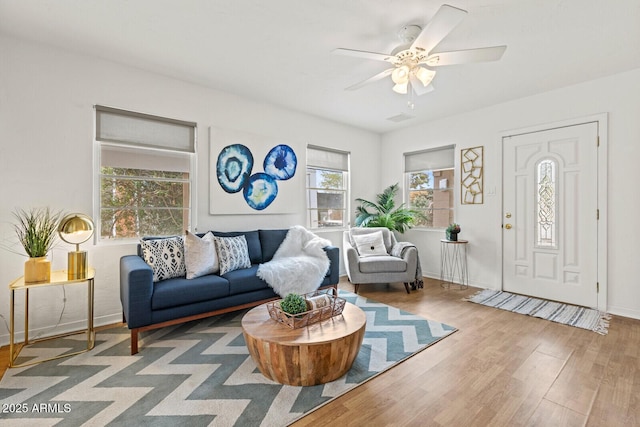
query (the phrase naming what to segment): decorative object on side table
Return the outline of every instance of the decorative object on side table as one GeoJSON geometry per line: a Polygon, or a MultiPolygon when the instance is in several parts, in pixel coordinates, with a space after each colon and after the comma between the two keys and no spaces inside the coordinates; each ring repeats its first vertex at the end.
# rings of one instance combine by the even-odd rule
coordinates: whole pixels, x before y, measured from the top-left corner
{"type": "Polygon", "coordinates": [[[58,230],[61,239],[66,242],[76,246],[75,251],[68,252],[68,280],[81,280],[87,277],[88,266],[87,251],[80,251],[79,245],[89,240],[92,236],[94,232],[94,224],[92,220],[89,216],[79,213],[72,213],[64,217],[60,222],[58,230]]]}
{"type": "Polygon", "coordinates": [[[458,239],[458,234],[461,230],[460,225],[456,223],[451,223],[446,229],[446,239],[450,241],[457,241],[458,239]]]}
{"type": "Polygon", "coordinates": [[[51,275],[51,262],[46,257],[55,242],[56,236],[56,232],[61,212],[51,212],[49,208],[33,208],[27,211],[19,209],[14,212],[17,222],[14,227],[18,238],[29,258],[25,263],[24,272],[24,283],[49,282],[51,275]]]}
{"type": "Polygon", "coordinates": [[[318,322],[341,314],[347,301],[329,293],[324,293],[316,291],[305,295],[293,294],[288,294],[285,299],[267,303],[266,306],[270,316],[273,320],[287,326],[292,329],[302,328],[318,322]]]}

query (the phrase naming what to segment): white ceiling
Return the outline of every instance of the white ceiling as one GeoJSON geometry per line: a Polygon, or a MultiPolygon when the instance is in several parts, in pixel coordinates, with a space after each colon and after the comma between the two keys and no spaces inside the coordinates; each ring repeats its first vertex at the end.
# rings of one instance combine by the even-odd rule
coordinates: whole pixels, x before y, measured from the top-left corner
{"type": "Polygon", "coordinates": [[[640,0],[449,0],[450,5],[469,11],[467,17],[435,50],[454,50],[506,44],[508,48],[501,61],[440,67],[434,81],[435,91],[414,99],[414,110],[407,106],[408,96],[392,92],[389,78],[352,92],[343,89],[388,68],[383,62],[333,55],[330,51],[339,47],[390,53],[399,43],[397,33],[405,24],[425,25],[442,4],[441,0],[82,0],[0,0],[0,33],[62,47],[80,53],[96,56],[273,104],[381,133],[440,117],[467,111],[640,67],[640,0]],[[403,113],[416,117],[396,124],[386,119],[403,113]]]}

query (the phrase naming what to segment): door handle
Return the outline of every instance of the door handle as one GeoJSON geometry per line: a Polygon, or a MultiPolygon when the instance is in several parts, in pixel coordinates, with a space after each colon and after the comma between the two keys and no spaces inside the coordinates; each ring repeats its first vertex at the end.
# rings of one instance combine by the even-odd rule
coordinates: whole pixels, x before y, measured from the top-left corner
{"type": "Polygon", "coordinates": [[[508,223],[509,224],[505,224],[505,228],[507,229],[511,229],[512,227],[512,225],[508,223]]]}

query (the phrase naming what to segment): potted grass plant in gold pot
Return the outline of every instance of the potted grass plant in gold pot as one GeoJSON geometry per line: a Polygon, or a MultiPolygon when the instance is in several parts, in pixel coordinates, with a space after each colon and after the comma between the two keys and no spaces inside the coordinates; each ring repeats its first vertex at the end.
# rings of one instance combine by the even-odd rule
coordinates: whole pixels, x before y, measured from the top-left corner
{"type": "Polygon", "coordinates": [[[49,208],[32,208],[28,210],[18,209],[13,213],[17,221],[14,227],[18,238],[29,258],[25,263],[24,272],[24,277],[25,283],[46,282],[50,280],[51,270],[51,262],[47,259],[47,255],[55,242],[58,224],[61,214],[60,212],[51,212],[49,208]]]}

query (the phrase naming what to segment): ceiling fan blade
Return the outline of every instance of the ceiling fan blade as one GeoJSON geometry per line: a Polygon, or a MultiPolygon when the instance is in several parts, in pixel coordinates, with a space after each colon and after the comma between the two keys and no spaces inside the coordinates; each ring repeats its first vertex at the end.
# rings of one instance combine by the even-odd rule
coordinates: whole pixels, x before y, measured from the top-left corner
{"type": "Polygon", "coordinates": [[[422,50],[428,53],[436,46],[460,23],[467,13],[465,10],[459,9],[445,4],[441,6],[431,20],[417,37],[411,45],[411,49],[422,50]]]}
{"type": "Polygon", "coordinates": [[[418,78],[412,75],[411,77],[410,75],[410,80],[411,86],[416,94],[416,95],[420,96],[430,92],[434,90],[434,88],[432,84],[431,83],[426,86],[423,85],[418,78]]]}
{"type": "Polygon", "coordinates": [[[451,65],[476,62],[486,62],[499,60],[506,50],[507,46],[503,45],[504,46],[498,46],[482,48],[464,50],[435,53],[429,56],[424,63],[430,66],[438,66],[451,65]]]}
{"type": "Polygon", "coordinates": [[[347,56],[368,59],[383,61],[388,61],[394,58],[393,56],[386,54],[350,49],[341,48],[337,48],[332,51],[333,54],[337,54],[347,56]]]}
{"type": "Polygon", "coordinates": [[[348,87],[344,89],[347,90],[355,90],[360,88],[368,84],[375,82],[384,78],[392,74],[394,68],[390,68],[363,81],[348,87]]]}

